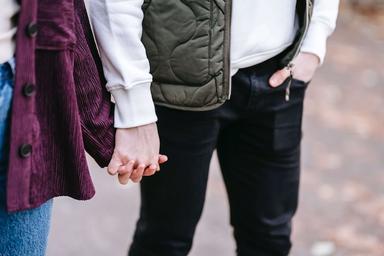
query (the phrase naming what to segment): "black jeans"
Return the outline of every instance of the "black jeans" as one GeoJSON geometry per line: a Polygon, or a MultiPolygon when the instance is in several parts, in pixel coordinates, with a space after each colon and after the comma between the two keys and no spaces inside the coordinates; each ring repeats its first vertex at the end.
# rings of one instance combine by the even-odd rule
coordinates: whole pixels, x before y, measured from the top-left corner
{"type": "Polygon", "coordinates": [[[169,156],[169,162],[164,165],[159,173],[142,181],[141,188],[142,203],[140,217],[137,224],[134,240],[129,252],[129,256],[178,256],[187,255],[191,247],[195,229],[201,215],[205,197],[210,160],[214,149],[217,149],[221,168],[229,198],[231,222],[237,244],[237,255],[246,256],[263,256],[288,255],[290,248],[291,220],[297,208],[300,170],[300,149],[303,100],[307,84],[293,79],[290,102],[285,100],[285,91],[288,81],[278,88],[271,88],[268,84],[268,80],[277,67],[275,61],[271,60],[256,66],[240,70],[232,79],[232,98],[218,109],[204,112],[195,112],[175,110],[163,107],[157,107],[159,133],[161,138],[161,152],[169,156]]]}

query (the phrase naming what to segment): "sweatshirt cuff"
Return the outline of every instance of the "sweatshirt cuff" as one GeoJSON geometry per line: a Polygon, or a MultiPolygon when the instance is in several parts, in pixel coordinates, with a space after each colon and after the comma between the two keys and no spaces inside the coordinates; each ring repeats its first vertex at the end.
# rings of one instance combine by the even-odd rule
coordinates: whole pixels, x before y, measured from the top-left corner
{"type": "Polygon", "coordinates": [[[114,123],[115,128],[130,128],[144,125],[156,122],[157,118],[154,105],[151,94],[150,83],[146,84],[140,85],[128,89],[122,88],[110,90],[115,102],[114,123]]]}
{"type": "Polygon", "coordinates": [[[323,64],[326,52],[326,46],[327,38],[331,32],[329,27],[321,23],[311,23],[303,43],[301,48],[301,52],[306,52],[314,54],[319,57],[320,61],[320,65],[323,64]]]}

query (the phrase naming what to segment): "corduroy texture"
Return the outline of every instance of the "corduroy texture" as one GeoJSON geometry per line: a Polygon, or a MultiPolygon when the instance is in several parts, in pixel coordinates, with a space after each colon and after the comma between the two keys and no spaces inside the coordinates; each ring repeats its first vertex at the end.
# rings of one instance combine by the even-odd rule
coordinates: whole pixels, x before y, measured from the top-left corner
{"type": "Polygon", "coordinates": [[[84,4],[81,0],[39,0],[22,0],[16,42],[16,72],[11,119],[10,151],[7,181],[7,211],[17,211],[36,207],[53,197],[64,195],[83,200],[91,198],[95,192],[89,173],[85,156],[84,147],[92,155],[101,166],[106,166],[112,155],[114,144],[113,109],[109,94],[104,87],[105,83],[84,4]],[[19,154],[20,146],[26,143],[32,145],[32,154],[24,159],[19,154]],[[23,89],[26,84],[36,84],[36,93],[30,97],[23,96],[23,89]],[[34,37],[26,33],[33,22],[37,23],[38,35],[34,37]]]}

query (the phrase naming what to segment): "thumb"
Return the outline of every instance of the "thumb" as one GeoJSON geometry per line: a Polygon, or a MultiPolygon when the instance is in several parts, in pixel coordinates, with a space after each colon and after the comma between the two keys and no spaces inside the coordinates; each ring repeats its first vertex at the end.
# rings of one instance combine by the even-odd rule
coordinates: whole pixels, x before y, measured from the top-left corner
{"type": "Polygon", "coordinates": [[[273,87],[277,87],[281,85],[290,75],[290,71],[285,68],[274,73],[271,77],[269,81],[270,85],[273,87]]]}
{"type": "Polygon", "coordinates": [[[116,175],[118,171],[120,166],[122,165],[122,161],[114,154],[112,157],[112,158],[107,168],[108,173],[111,175],[116,175]]]}
{"type": "Polygon", "coordinates": [[[168,161],[168,157],[165,155],[161,155],[160,153],[158,161],[159,164],[162,164],[168,161]]]}

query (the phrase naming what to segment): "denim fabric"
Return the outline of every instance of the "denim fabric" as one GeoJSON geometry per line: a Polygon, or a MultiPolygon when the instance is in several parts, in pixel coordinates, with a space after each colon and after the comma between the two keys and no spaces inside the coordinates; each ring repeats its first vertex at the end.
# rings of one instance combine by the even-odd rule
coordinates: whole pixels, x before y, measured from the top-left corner
{"type": "Polygon", "coordinates": [[[6,208],[6,174],[8,155],[9,142],[8,138],[9,128],[9,116],[12,100],[14,69],[14,59],[8,62],[0,65],[0,153],[0,239],[0,256],[40,256],[45,254],[49,229],[52,204],[52,199],[38,208],[32,210],[28,210],[15,213],[7,213],[6,208]]]}
{"type": "Polygon", "coordinates": [[[8,141],[9,137],[8,135],[9,117],[9,113],[11,104],[13,88],[13,75],[12,66],[13,60],[11,61],[0,65],[0,107],[1,105],[0,112],[0,175],[4,174],[6,165],[7,159],[8,154],[6,154],[9,145],[8,141]]]}

